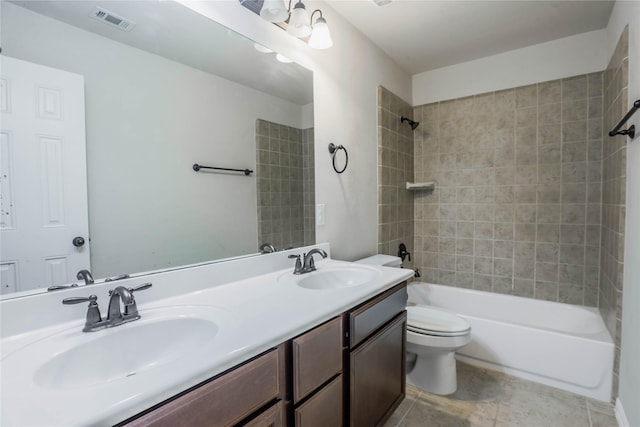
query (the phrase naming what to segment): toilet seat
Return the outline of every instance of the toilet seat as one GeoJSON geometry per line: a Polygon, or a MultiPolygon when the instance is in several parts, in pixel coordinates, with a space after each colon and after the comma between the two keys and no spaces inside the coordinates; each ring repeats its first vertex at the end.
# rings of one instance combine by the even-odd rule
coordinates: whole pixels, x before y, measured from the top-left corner
{"type": "Polygon", "coordinates": [[[471,328],[468,322],[464,319],[449,311],[434,307],[428,306],[407,306],[407,330],[419,334],[443,337],[452,337],[461,336],[469,334],[471,328]]]}

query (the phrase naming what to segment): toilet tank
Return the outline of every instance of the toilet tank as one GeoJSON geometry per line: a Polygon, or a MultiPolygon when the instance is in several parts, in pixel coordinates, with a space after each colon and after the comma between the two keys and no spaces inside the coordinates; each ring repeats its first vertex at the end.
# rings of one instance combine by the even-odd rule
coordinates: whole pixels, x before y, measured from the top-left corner
{"type": "Polygon", "coordinates": [[[372,265],[394,267],[402,267],[402,261],[399,257],[388,255],[378,254],[355,261],[357,263],[372,265]]]}

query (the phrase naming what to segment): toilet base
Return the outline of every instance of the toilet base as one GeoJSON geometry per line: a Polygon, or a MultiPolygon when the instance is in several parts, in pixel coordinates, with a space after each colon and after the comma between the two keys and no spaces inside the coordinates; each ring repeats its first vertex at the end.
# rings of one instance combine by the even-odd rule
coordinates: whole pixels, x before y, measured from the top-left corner
{"type": "Polygon", "coordinates": [[[422,354],[418,356],[414,366],[407,374],[407,382],[412,385],[423,390],[434,394],[443,395],[447,395],[455,393],[457,389],[457,382],[455,352],[450,352],[440,353],[435,351],[434,353],[422,354]]]}

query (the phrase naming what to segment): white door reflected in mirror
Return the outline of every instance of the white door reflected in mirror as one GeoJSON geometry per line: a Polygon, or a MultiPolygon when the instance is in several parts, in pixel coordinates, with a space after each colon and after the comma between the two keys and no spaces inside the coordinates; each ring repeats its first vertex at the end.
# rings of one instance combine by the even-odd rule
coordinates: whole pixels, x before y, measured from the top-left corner
{"type": "Polygon", "coordinates": [[[2,294],[29,290],[74,281],[76,271],[90,267],[89,244],[75,246],[74,241],[77,236],[88,241],[88,227],[84,97],[84,78],[79,75],[4,56],[2,60],[1,164],[0,177],[1,184],[0,247],[0,277],[2,294]]]}

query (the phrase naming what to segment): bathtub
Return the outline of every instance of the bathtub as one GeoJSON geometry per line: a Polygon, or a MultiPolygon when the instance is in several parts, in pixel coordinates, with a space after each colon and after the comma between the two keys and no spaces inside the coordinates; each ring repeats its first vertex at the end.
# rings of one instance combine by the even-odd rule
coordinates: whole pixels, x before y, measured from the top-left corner
{"type": "Polygon", "coordinates": [[[408,286],[409,303],[432,305],[450,310],[465,318],[472,326],[472,342],[456,353],[457,360],[491,369],[603,401],[610,401],[611,396],[614,344],[597,309],[592,308],[432,284],[414,282],[408,286]]]}

